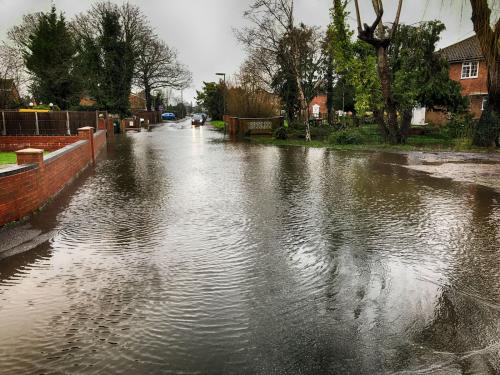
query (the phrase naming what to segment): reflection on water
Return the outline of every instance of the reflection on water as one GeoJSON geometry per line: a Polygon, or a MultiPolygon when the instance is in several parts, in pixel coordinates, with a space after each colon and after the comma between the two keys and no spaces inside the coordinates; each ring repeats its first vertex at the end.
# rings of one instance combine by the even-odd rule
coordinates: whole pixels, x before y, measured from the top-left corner
{"type": "Polygon", "coordinates": [[[435,178],[404,167],[406,156],[380,153],[357,153],[297,148],[280,148],[220,142],[221,134],[204,129],[177,126],[121,137],[94,171],[80,181],[65,202],[56,202],[29,224],[55,234],[33,251],[0,262],[0,367],[3,373],[238,373],[371,374],[382,373],[497,374],[500,370],[500,196],[490,189],[435,178]]]}

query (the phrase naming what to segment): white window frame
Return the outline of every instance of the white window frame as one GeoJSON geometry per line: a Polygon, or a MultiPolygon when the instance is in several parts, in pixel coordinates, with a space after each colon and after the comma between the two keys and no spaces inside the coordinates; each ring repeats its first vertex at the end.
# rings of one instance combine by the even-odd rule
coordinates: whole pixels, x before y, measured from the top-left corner
{"type": "Polygon", "coordinates": [[[461,78],[462,79],[473,79],[478,78],[479,74],[479,61],[465,61],[462,63],[461,78]],[[472,69],[475,64],[477,66],[475,75],[472,75],[472,69]],[[468,68],[468,75],[464,74],[464,70],[467,66],[468,68]]]}

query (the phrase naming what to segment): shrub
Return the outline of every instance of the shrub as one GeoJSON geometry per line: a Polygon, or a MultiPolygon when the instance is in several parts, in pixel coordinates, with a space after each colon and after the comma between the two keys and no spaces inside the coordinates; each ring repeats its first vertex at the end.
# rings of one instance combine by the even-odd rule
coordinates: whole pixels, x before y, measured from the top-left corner
{"type": "Polygon", "coordinates": [[[280,140],[286,140],[288,137],[288,133],[286,128],[284,127],[278,127],[274,132],[274,138],[280,140]]]}
{"type": "Polygon", "coordinates": [[[470,137],[473,127],[474,121],[471,114],[467,113],[468,114],[457,115],[453,115],[451,119],[446,126],[445,129],[449,137],[456,138],[465,138],[470,137]]]}
{"type": "Polygon", "coordinates": [[[327,140],[330,144],[347,145],[358,144],[362,144],[363,140],[361,135],[357,129],[350,129],[346,130],[343,130],[331,133],[327,140]]]}
{"type": "Polygon", "coordinates": [[[311,137],[314,139],[320,139],[322,140],[326,138],[330,134],[331,130],[330,128],[326,127],[311,127],[310,130],[311,137]]]}

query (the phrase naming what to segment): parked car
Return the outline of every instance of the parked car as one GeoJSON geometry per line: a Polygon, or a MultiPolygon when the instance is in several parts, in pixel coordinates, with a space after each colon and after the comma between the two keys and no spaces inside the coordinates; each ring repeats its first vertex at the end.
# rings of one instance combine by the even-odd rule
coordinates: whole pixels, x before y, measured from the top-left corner
{"type": "Polygon", "coordinates": [[[163,113],[162,115],[162,119],[165,120],[175,120],[176,118],[175,114],[174,113],[170,113],[166,112],[168,113],[163,113]]]}
{"type": "Polygon", "coordinates": [[[203,115],[198,113],[196,114],[194,114],[192,118],[192,125],[197,126],[204,125],[205,121],[205,119],[203,115]]]}

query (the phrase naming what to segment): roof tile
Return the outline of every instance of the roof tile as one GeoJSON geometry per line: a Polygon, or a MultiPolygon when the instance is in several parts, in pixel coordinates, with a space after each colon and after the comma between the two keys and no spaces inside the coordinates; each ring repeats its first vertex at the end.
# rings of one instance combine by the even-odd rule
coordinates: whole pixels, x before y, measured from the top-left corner
{"type": "Polygon", "coordinates": [[[473,36],[454,44],[442,49],[440,52],[449,62],[458,62],[466,60],[479,60],[484,59],[480,46],[479,42],[476,36],[473,36]]]}

